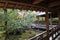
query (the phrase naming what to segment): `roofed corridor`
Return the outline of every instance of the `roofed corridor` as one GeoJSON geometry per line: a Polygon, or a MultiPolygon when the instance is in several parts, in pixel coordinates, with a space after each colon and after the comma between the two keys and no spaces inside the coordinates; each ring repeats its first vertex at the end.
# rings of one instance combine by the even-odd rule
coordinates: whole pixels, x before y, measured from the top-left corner
{"type": "MultiPolygon", "coordinates": [[[[0,15],[1,15],[0,19],[1,17],[0,21],[0,25],[4,25],[4,27],[7,27],[3,29],[5,30],[3,34],[3,35],[6,34],[5,36],[5,40],[8,40],[9,37],[7,37],[9,34],[9,36],[13,38],[11,35],[10,36],[9,33],[10,31],[13,30],[10,34],[15,34],[14,38],[15,38],[15,35],[16,37],[17,35],[16,34],[19,34],[19,31],[22,31],[23,32],[23,36],[22,34],[16,38],[20,37],[20,38],[23,37],[27,36],[26,35],[24,36],[24,32],[26,34],[25,32],[30,33],[28,34],[27,35],[31,36],[26,39],[23,40],[60,40],[60,0],[0,0],[0,9],[1,7],[3,11],[0,10],[0,15]],[[17,32],[18,33],[13,33],[13,32],[17,32]],[[13,27],[12,26],[11,25],[15,26],[12,28],[13,27]],[[22,29],[20,29],[21,26],[22,29]],[[13,29],[13,28],[17,28],[15,29],[13,29]],[[27,32],[30,31],[32,32],[27,32]],[[17,26],[18,24],[18,28],[17,26]],[[14,19],[15,18],[17,19],[14,19]]],[[[16,40],[18,39],[14,39],[14,40],[16,40]]],[[[21,40],[23,39],[19,39],[21,40]]]]}

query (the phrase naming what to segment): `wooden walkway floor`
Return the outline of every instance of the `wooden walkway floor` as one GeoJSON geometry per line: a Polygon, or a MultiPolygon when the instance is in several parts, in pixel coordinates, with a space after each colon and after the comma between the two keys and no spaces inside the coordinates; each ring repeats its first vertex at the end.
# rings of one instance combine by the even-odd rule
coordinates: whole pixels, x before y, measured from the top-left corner
{"type": "MultiPolygon", "coordinates": [[[[59,36],[54,40],[60,40],[60,36],[59,36]]],[[[52,38],[51,36],[49,40],[52,40],[52,38]]]]}
{"type": "MultiPolygon", "coordinates": [[[[55,40],[60,40],[60,34],[59,35],[55,40]]],[[[49,40],[52,40],[52,38],[51,36],[49,40]]],[[[58,32],[60,33],[60,31],[58,32]]],[[[54,34],[54,36],[55,36],[55,35],[54,34]]]]}
{"type": "Polygon", "coordinates": [[[60,34],[56,39],[56,40],[60,40],[60,34]]]}

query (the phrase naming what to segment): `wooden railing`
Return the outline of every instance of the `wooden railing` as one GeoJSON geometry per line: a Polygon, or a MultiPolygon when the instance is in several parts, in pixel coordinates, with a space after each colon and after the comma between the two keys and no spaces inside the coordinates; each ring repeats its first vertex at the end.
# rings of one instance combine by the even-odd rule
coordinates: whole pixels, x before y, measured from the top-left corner
{"type": "MultiPolygon", "coordinates": [[[[47,40],[48,36],[47,37],[46,31],[45,31],[41,33],[37,35],[36,35],[33,37],[27,40],[47,40]]],[[[51,37],[52,40],[54,40],[59,34],[59,27],[55,27],[51,29],[50,28],[49,38],[51,37]]],[[[51,39],[49,39],[49,40],[50,40],[51,39]]]]}
{"type": "MultiPolygon", "coordinates": [[[[46,34],[46,31],[45,31],[41,33],[27,40],[38,40],[41,39],[39,40],[43,39],[44,35],[45,34],[46,34]]],[[[45,36],[46,36],[47,35],[45,35],[45,36]]]]}
{"type": "Polygon", "coordinates": [[[49,33],[50,36],[48,37],[52,37],[52,40],[54,40],[58,37],[56,36],[59,36],[59,30],[60,30],[58,26],[56,27],[55,27],[50,30],[50,35],[49,33]]]}

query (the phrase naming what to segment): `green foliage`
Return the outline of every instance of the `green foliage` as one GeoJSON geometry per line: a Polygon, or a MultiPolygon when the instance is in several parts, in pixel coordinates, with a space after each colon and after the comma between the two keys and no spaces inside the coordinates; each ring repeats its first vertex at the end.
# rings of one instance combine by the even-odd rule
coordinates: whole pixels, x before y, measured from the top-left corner
{"type": "MultiPolygon", "coordinates": [[[[33,12],[29,10],[30,11],[23,10],[21,11],[17,10],[7,9],[7,13],[4,12],[2,8],[1,10],[0,15],[0,22],[1,20],[0,24],[2,21],[5,25],[5,21],[7,21],[7,26],[4,25],[5,27],[4,31],[5,30],[9,30],[7,31],[12,30],[13,30],[17,28],[23,28],[23,27],[31,25],[31,23],[35,21],[36,19],[36,17],[33,12]]],[[[3,25],[2,24],[2,26],[3,26],[3,25]]]]}
{"type": "MultiPolygon", "coordinates": [[[[31,23],[36,20],[36,16],[32,13],[32,11],[26,11],[26,10],[19,11],[19,10],[12,10],[12,9],[7,9],[7,11],[6,10],[5,11],[2,8],[0,12],[0,31],[5,31],[4,33],[5,33],[5,38],[8,38],[9,39],[10,36],[7,37],[7,36],[9,33],[13,33],[14,34],[14,33],[20,32],[20,34],[22,34],[21,37],[24,36],[24,34],[21,33],[25,33],[25,35],[27,35],[25,38],[28,38],[29,36],[33,35],[34,33],[29,34],[29,32],[26,33],[24,32],[25,30],[24,28],[29,27],[31,25],[31,23]],[[7,24],[5,25],[5,22],[7,22],[7,24]],[[22,29],[21,29],[22,28],[22,29]],[[28,35],[27,34],[28,34],[28,35]]],[[[11,39],[14,40],[12,39],[13,37],[11,39]]],[[[3,38],[2,39],[3,40],[3,38]]],[[[17,39],[17,38],[15,40],[17,39]]],[[[6,40],[7,40],[7,39],[6,40]]]]}

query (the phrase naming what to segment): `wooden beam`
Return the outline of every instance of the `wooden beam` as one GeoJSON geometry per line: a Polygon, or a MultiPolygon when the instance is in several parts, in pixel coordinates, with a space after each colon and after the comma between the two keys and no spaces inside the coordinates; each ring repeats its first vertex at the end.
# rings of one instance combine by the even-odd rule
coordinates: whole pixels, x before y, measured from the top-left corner
{"type": "Polygon", "coordinates": [[[36,0],[31,4],[37,4],[43,1],[44,0],[36,0]]]}
{"type": "Polygon", "coordinates": [[[60,5],[60,1],[54,1],[56,2],[49,3],[48,7],[52,7],[59,6],[60,5]]]}

